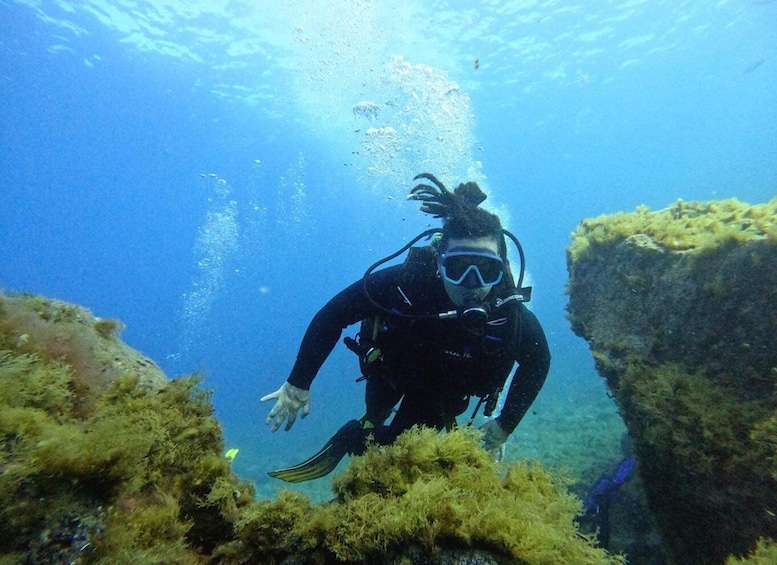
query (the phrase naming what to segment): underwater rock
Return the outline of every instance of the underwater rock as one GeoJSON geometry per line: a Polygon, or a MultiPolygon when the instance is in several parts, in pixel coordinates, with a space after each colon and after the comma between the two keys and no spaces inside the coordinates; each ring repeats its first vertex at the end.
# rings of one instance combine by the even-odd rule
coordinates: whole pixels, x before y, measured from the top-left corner
{"type": "Polygon", "coordinates": [[[0,563],[198,563],[201,555],[232,539],[231,525],[241,506],[253,501],[253,487],[232,475],[208,393],[198,388],[199,378],[190,377],[169,381],[155,364],[117,339],[120,322],[99,320],[82,307],[34,296],[0,294],[0,563]]]}
{"type": "Polygon", "coordinates": [[[442,435],[429,428],[413,428],[403,434],[390,446],[370,446],[363,456],[353,458],[347,468],[333,480],[335,497],[330,503],[314,506],[303,495],[284,490],[277,500],[262,502],[244,514],[238,530],[243,547],[251,552],[254,562],[299,563],[349,563],[456,565],[514,565],[552,563],[577,564],[623,564],[622,559],[594,546],[592,540],[580,536],[574,518],[581,508],[581,502],[537,465],[517,461],[506,469],[500,468],[480,445],[479,432],[464,428],[442,435]]]}
{"type": "Polygon", "coordinates": [[[0,563],[37,564],[74,563],[127,564],[365,563],[449,565],[517,565],[550,563],[614,565],[624,563],[579,534],[574,518],[582,503],[536,464],[520,463],[500,468],[480,446],[477,431],[463,430],[441,435],[430,429],[415,429],[403,434],[392,446],[371,446],[333,480],[335,498],[327,504],[314,504],[302,494],[285,490],[274,500],[256,501],[253,485],[235,477],[225,456],[221,428],[214,417],[209,392],[200,388],[198,376],[169,380],[149,361],[117,339],[118,322],[102,323],[81,307],[29,295],[1,295],[0,300],[0,563]]]}
{"type": "Polygon", "coordinates": [[[722,564],[729,554],[743,556],[754,550],[759,538],[777,538],[777,277],[777,200],[754,206],[730,200],[706,203],[679,203],[657,213],[646,209],[585,220],[572,235],[573,243],[567,250],[569,277],[569,316],[574,332],[588,340],[598,372],[605,377],[633,440],[649,503],[663,535],[665,549],[674,563],[722,564]]]}
{"type": "Polygon", "coordinates": [[[771,542],[763,540],[759,540],[756,550],[751,554],[743,558],[739,558],[732,556],[726,561],[726,565],[772,565],[777,562],[777,545],[771,542]]]}
{"type": "Polygon", "coordinates": [[[124,325],[116,319],[103,319],[95,317],[88,309],[62,301],[26,294],[7,294],[0,291],[0,350],[12,351],[16,354],[36,353],[45,361],[62,362],[71,367],[79,383],[97,391],[106,389],[122,374],[131,373],[137,377],[139,386],[157,390],[167,382],[167,378],[154,362],[128,346],[118,338],[124,325]]]}

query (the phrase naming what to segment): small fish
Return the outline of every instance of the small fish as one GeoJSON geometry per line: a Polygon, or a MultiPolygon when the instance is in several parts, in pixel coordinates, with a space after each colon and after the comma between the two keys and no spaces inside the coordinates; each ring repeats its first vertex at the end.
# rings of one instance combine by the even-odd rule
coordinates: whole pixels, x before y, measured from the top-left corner
{"type": "Polygon", "coordinates": [[[755,61],[748,66],[744,71],[744,73],[748,73],[752,72],[758,68],[763,64],[765,63],[767,59],[766,58],[762,58],[760,59],[755,61]]]}

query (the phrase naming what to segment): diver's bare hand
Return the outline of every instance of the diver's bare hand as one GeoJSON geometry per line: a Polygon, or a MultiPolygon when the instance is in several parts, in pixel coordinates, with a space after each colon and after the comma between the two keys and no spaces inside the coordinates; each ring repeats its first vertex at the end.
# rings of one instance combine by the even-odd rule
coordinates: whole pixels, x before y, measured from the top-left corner
{"type": "Polygon", "coordinates": [[[294,386],[286,382],[276,391],[264,396],[260,400],[263,402],[274,399],[277,399],[276,403],[265,420],[266,424],[271,425],[271,431],[275,433],[280,427],[286,420],[285,431],[289,431],[296,420],[297,412],[302,408],[302,413],[301,417],[305,418],[310,412],[311,407],[309,391],[294,386]]]}

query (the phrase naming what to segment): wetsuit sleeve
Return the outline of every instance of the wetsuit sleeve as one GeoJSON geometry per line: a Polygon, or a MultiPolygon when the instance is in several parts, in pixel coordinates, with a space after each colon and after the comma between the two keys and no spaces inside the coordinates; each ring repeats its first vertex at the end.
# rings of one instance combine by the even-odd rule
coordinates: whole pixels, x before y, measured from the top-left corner
{"type": "MultiPolygon", "coordinates": [[[[377,313],[377,309],[368,298],[364,291],[362,280],[359,280],[336,295],[316,314],[308,327],[304,336],[288,381],[292,385],[307,391],[317,373],[339,340],[343,329],[377,313]]],[[[400,267],[391,267],[372,274],[368,282],[370,295],[381,304],[386,304],[391,291],[396,288],[396,282],[400,267]]]]}
{"type": "Polygon", "coordinates": [[[550,352],[544,332],[535,315],[523,306],[521,339],[517,346],[516,360],[519,365],[514,374],[503,409],[497,419],[503,430],[512,433],[526,413],[544,384],[550,365],[550,352]]]}

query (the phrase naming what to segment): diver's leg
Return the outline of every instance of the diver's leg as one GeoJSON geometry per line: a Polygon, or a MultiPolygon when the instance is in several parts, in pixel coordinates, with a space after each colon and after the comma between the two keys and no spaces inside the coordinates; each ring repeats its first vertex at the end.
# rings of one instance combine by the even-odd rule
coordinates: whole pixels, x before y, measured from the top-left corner
{"type": "Polygon", "coordinates": [[[446,423],[442,409],[441,397],[428,390],[415,390],[406,393],[403,398],[398,410],[389,426],[376,435],[376,443],[387,444],[393,442],[397,436],[414,425],[421,425],[441,430],[445,428],[446,423]]]}
{"type": "Polygon", "coordinates": [[[366,413],[362,421],[364,425],[368,423],[372,426],[381,426],[391,414],[393,408],[402,397],[402,393],[397,390],[387,379],[379,375],[373,375],[367,379],[365,394],[366,413]]]}

